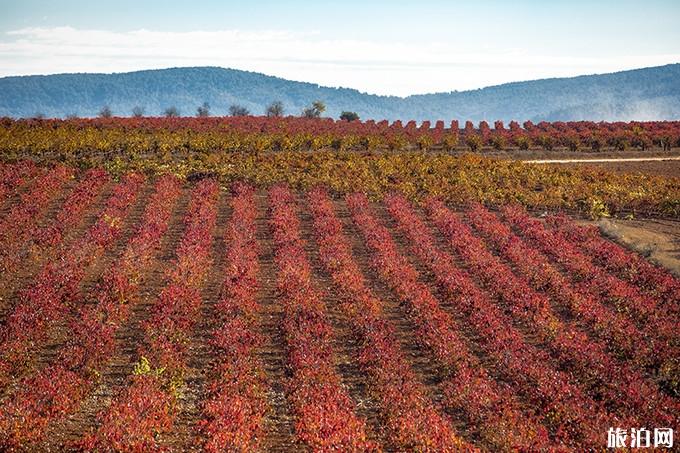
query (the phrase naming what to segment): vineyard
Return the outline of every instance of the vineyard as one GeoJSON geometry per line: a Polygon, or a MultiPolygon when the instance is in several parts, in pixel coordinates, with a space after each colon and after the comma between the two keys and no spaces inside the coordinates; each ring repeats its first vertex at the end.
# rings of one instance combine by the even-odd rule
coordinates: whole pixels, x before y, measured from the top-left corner
{"type": "MultiPolygon", "coordinates": [[[[116,178],[132,172],[150,176],[169,173],[188,179],[210,176],[227,186],[239,181],[245,181],[261,189],[283,182],[294,190],[307,190],[320,184],[338,195],[360,190],[375,201],[392,192],[398,192],[417,202],[434,195],[452,205],[464,206],[471,201],[499,207],[514,202],[534,211],[561,210],[597,218],[611,216],[680,217],[680,178],[675,177],[673,162],[658,162],[665,172],[619,173],[592,167],[563,167],[533,164],[513,159],[516,153],[529,152],[548,157],[553,153],[589,154],[605,153],[615,157],[632,151],[637,155],[676,152],[680,139],[680,122],[592,123],[588,122],[523,124],[511,123],[507,128],[499,121],[492,130],[484,121],[476,129],[470,121],[461,130],[456,120],[445,128],[442,121],[430,124],[347,121],[326,119],[247,117],[203,118],[111,118],[56,120],[24,120],[0,119],[0,162],[11,164],[28,161],[40,166],[59,164],[84,170],[103,169],[116,178]],[[494,148],[508,157],[504,159],[493,158],[494,148]]],[[[11,171],[7,178],[19,177],[11,171]]]]}
{"type": "Polygon", "coordinates": [[[572,122],[510,122],[507,126],[501,121],[495,121],[493,129],[485,120],[476,125],[467,120],[462,128],[457,119],[449,123],[424,121],[419,126],[414,120],[404,124],[400,121],[340,121],[291,117],[278,118],[260,117],[166,118],[112,118],[53,120],[37,119],[15,120],[7,118],[0,119],[0,148],[16,157],[55,155],[63,159],[75,154],[82,158],[114,154],[123,157],[160,153],[169,156],[184,152],[242,152],[339,150],[374,150],[473,151],[513,149],[518,150],[538,149],[549,151],[561,149],[573,151],[637,150],[646,151],[653,149],[669,150],[680,147],[680,121],[614,123],[572,122]]]}
{"type": "MultiPolygon", "coordinates": [[[[225,119],[130,120],[4,121],[0,130],[0,418],[0,449],[4,451],[449,451],[605,450],[609,428],[680,428],[680,278],[564,214],[535,217],[533,209],[656,213],[669,218],[680,215],[680,183],[677,179],[553,169],[470,156],[400,152],[393,155],[322,150],[337,140],[370,149],[374,134],[390,147],[389,127],[414,147],[428,137],[428,145],[445,144],[453,129],[367,123],[317,122],[303,134],[290,133],[302,120],[283,120],[275,125],[261,118],[225,119]],[[320,140],[309,154],[302,135],[320,140]],[[257,143],[279,152],[263,154],[249,147],[257,143]],[[239,139],[249,144],[229,146],[220,141],[239,139]],[[137,154],[151,150],[156,157],[146,159],[137,154]]],[[[620,134],[634,147],[641,136],[649,146],[678,146],[680,123],[601,124],[555,123],[461,130],[459,140],[530,137],[531,144],[545,134],[562,147],[575,135],[583,145],[596,134],[607,147],[620,134]]]]}

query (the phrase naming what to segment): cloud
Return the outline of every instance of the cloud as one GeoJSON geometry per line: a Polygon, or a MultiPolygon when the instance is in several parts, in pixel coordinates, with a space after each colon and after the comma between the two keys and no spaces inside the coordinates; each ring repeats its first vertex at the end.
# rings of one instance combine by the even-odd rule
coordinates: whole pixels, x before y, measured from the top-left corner
{"type": "Polygon", "coordinates": [[[475,88],[512,81],[605,72],[670,63],[680,61],[680,55],[629,56],[605,58],[586,58],[570,56],[534,55],[522,49],[464,47],[459,43],[434,42],[427,45],[405,42],[391,42],[324,38],[323,34],[282,30],[243,31],[239,30],[172,32],[145,30],[126,31],[88,30],[65,27],[27,28],[7,32],[0,40],[0,75],[18,75],[72,72],[116,72],[182,66],[218,66],[255,71],[295,80],[307,81],[330,86],[346,86],[372,93],[401,95],[475,88]]]}

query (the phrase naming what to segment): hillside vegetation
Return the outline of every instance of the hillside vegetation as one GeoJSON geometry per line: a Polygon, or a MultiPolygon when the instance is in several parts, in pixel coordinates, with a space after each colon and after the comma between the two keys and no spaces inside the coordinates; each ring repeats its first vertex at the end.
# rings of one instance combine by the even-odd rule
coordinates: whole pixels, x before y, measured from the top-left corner
{"type": "Polygon", "coordinates": [[[354,89],[325,87],[310,83],[297,82],[252,72],[213,67],[176,68],[116,74],[65,74],[0,78],[0,116],[29,117],[40,113],[49,117],[96,116],[106,104],[115,116],[131,116],[134,108],[139,106],[149,116],[159,115],[174,106],[180,115],[193,116],[204,102],[209,102],[213,115],[227,115],[231,106],[238,105],[259,116],[274,101],[282,101],[286,115],[298,115],[315,100],[323,100],[327,107],[326,115],[336,118],[344,111],[357,112],[362,119],[417,120],[453,119],[478,121],[485,120],[549,120],[606,120],[611,121],[680,119],[680,63],[663,66],[607,74],[517,82],[475,90],[410,96],[405,98],[364,94],[354,89]]]}

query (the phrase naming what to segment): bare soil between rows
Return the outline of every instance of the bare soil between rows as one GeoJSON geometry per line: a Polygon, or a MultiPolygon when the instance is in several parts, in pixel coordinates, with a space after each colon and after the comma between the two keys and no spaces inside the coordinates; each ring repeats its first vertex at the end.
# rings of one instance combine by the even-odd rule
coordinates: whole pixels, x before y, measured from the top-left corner
{"type": "MultiPolygon", "coordinates": [[[[140,325],[149,315],[152,305],[167,281],[165,273],[171,264],[184,228],[182,221],[188,205],[190,188],[185,186],[169,223],[169,228],[143,277],[139,293],[130,317],[116,337],[117,352],[102,374],[100,383],[87,397],[77,412],[54,424],[49,432],[51,438],[37,450],[58,451],[84,434],[96,429],[97,417],[125,387],[143,337],[140,325]]],[[[296,421],[287,398],[287,386],[290,376],[285,341],[281,329],[283,314],[276,285],[277,270],[274,262],[267,193],[259,190],[256,197],[258,212],[256,223],[260,270],[257,299],[262,308],[258,323],[266,341],[258,353],[264,362],[271,410],[265,422],[266,436],[262,441],[265,451],[300,451],[306,448],[297,442],[295,434],[296,421]]],[[[207,337],[214,327],[214,305],[220,297],[225,250],[228,246],[225,231],[231,215],[228,195],[223,192],[212,249],[212,268],[202,292],[204,304],[197,327],[190,340],[190,370],[185,391],[179,400],[176,430],[160,439],[170,451],[186,451],[200,448],[200,435],[196,430],[206,393],[206,373],[213,358],[207,337]]],[[[311,216],[303,194],[298,197],[301,232],[308,258],[313,267],[314,285],[322,291],[334,334],[335,362],[343,384],[356,405],[356,412],[367,421],[370,438],[389,451],[393,449],[383,425],[384,420],[370,391],[367,376],[363,374],[357,362],[358,348],[346,318],[338,307],[339,299],[320,259],[311,216]]],[[[385,303],[385,318],[395,330],[398,342],[431,404],[441,409],[443,376],[430,353],[418,344],[414,327],[394,293],[384,285],[371,262],[371,254],[352,221],[345,200],[334,200],[336,212],[350,241],[353,255],[371,291],[385,303]]],[[[615,219],[596,222],[583,220],[578,222],[597,225],[610,238],[680,275],[680,220],[658,219],[615,219]]],[[[139,223],[152,186],[148,182],[120,238],[92,267],[82,286],[83,293],[91,293],[103,272],[120,256],[139,223]]],[[[376,202],[373,206],[376,215],[392,233],[401,253],[405,254],[420,273],[422,280],[443,303],[445,298],[436,288],[432,275],[420,261],[410,254],[408,240],[400,233],[382,204],[376,202]]],[[[443,305],[456,321],[457,328],[474,354],[494,379],[501,381],[503,377],[478,346],[475,333],[448,303],[443,305]]],[[[106,197],[102,196],[87,212],[83,221],[68,234],[67,244],[79,236],[103,207],[106,197]]],[[[460,414],[449,414],[456,430],[469,440],[477,441],[477,434],[460,414]]],[[[29,285],[36,272],[25,271],[20,283],[29,285]]],[[[41,357],[43,367],[56,358],[44,352],[41,357]]],[[[56,343],[61,343],[68,334],[61,325],[56,343]]],[[[522,331],[529,343],[533,344],[530,333],[522,331]]],[[[465,263],[459,260],[456,264],[465,269],[465,263]]],[[[444,247],[442,238],[438,236],[439,246],[444,247]]]]}

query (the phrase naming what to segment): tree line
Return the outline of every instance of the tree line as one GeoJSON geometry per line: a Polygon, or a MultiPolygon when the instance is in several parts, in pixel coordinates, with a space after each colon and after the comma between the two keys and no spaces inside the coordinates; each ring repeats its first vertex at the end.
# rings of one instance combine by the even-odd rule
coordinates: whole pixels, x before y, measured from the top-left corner
{"type": "MultiPolygon", "coordinates": [[[[327,110],[324,102],[320,100],[316,100],[309,106],[303,109],[300,116],[307,118],[320,118],[322,114],[327,110]]],[[[265,110],[266,117],[280,117],[284,115],[285,111],[284,104],[280,101],[273,101],[265,110]]],[[[251,112],[244,106],[238,104],[234,104],[229,107],[229,116],[250,116],[251,112]]],[[[207,102],[205,102],[197,108],[195,116],[200,117],[207,117],[211,116],[211,105],[207,102]]],[[[181,116],[178,108],[174,106],[170,106],[162,111],[161,115],[169,118],[173,118],[181,116]]],[[[350,121],[355,121],[360,119],[356,112],[347,111],[343,111],[339,117],[341,120],[350,121]]],[[[110,118],[114,116],[112,109],[106,104],[99,112],[98,116],[102,118],[110,118]]],[[[137,118],[144,117],[146,113],[145,108],[141,106],[135,106],[132,110],[132,116],[137,118]]],[[[68,117],[75,118],[75,114],[68,117]]],[[[36,117],[42,116],[38,113],[36,117]]]]}

